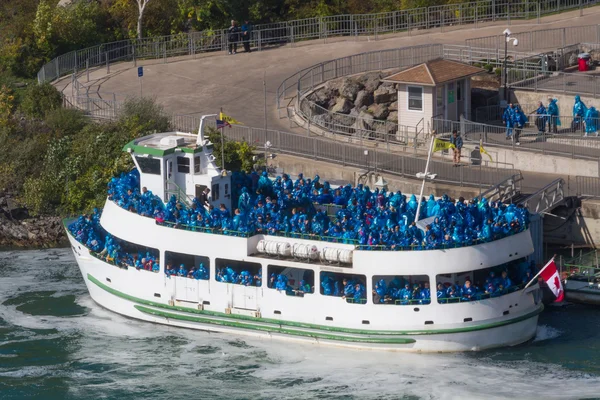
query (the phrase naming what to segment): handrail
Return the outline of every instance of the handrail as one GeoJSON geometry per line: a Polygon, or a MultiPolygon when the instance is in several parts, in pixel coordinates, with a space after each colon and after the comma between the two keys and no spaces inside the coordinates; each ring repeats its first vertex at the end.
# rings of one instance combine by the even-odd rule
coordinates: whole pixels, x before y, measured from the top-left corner
{"type": "MultiPolygon", "coordinates": [[[[259,50],[268,45],[276,45],[312,39],[326,39],[333,36],[355,37],[366,35],[377,39],[379,35],[388,33],[417,32],[439,27],[441,31],[446,26],[477,24],[481,21],[498,20],[532,19],[544,15],[562,11],[549,6],[558,3],[554,0],[532,2],[528,0],[518,0],[514,2],[498,2],[494,0],[479,1],[401,10],[385,13],[354,15],[349,14],[256,25],[251,38],[251,45],[259,50]]],[[[142,59],[166,59],[170,56],[194,55],[209,51],[225,51],[229,42],[226,29],[176,34],[151,38],[126,40],[106,43],[67,53],[54,58],[43,66],[37,74],[38,82],[49,82],[71,73],[120,61],[136,61],[142,59]]],[[[581,8],[584,2],[582,0],[563,6],[562,10],[581,8]]],[[[595,5],[599,0],[585,1],[586,5],[595,5]]]]}
{"type": "Polygon", "coordinates": [[[538,197],[541,197],[535,206],[533,212],[541,214],[561,203],[564,199],[564,179],[558,178],[538,190],[523,200],[518,203],[528,208],[530,208],[528,204],[538,197]],[[548,196],[552,196],[549,199],[548,196]]]}
{"type": "Polygon", "coordinates": [[[493,199],[497,196],[499,201],[504,202],[508,201],[515,196],[520,192],[520,186],[519,184],[523,179],[522,173],[519,171],[518,173],[513,175],[498,183],[482,193],[481,192],[480,198],[485,198],[490,201],[494,201],[493,199]]]}

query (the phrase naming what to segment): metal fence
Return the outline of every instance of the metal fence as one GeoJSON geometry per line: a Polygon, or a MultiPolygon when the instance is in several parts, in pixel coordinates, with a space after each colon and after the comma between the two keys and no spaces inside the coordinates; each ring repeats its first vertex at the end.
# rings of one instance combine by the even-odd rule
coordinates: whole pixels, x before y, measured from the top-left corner
{"type": "Polygon", "coordinates": [[[557,72],[538,72],[530,70],[512,69],[507,72],[508,86],[514,90],[524,90],[538,92],[546,92],[585,95],[596,98],[600,97],[600,77],[592,75],[557,72]]]}
{"type": "MultiPolygon", "coordinates": [[[[409,178],[415,178],[416,174],[425,170],[426,157],[413,157],[379,149],[369,149],[356,145],[346,144],[312,136],[304,136],[293,133],[234,125],[224,130],[224,134],[231,140],[246,142],[262,150],[266,142],[270,142],[269,152],[299,156],[318,161],[323,161],[409,178]]],[[[457,169],[449,162],[431,160],[429,171],[436,173],[435,181],[456,184],[463,186],[472,186],[486,188],[519,172],[518,170],[486,167],[475,165],[465,165],[457,169]]],[[[113,119],[119,116],[120,106],[110,101],[97,102],[96,99],[71,97],[65,96],[65,106],[80,109],[91,117],[113,119]]],[[[201,118],[189,115],[171,115],[170,119],[172,128],[183,132],[197,132],[201,118]]],[[[214,126],[212,121],[208,126],[214,126]]]]}
{"type": "Polygon", "coordinates": [[[576,176],[576,191],[577,196],[596,198],[600,199],[600,177],[592,177],[576,176]]]}
{"type": "MultiPolygon", "coordinates": [[[[583,42],[600,43],[600,25],[587,25],[583,26],[575,26],[559,28],[512,33],[511,36],[518,39],[518,48],[524,51],[531,51],[552,50],[574,44],[583,42]]],[[[500,49],[504,49],[504,35],[495,35],[485,37],[466,39],[465,44],[469,46],[487,48],[500,49]]]]}
{"type": "MultiPolygon", "coordinates": [[[[335,37],[345,37],[370,36],[376,39],[383,34],[404,33],[409,35],[433,28],[443,28],[455,29],[464,25],[506,21],[537,18],[539,23],[540,16],[597,4],[598,0],[547,0],[539,2],[528,0],[488,0],[397,11],[387,13],[356,15],[342,15],[312,18],[276,23],[257,25],[251,35],[250,46],[258,51],[267,46],[293,44],[299,41],[335,37]]],[[[187,33],[158,37],[127,40],[103,44],[71,52],[57,57],[43,66],[38,73],[37,78],[39,83],[52,81],[66,75],[86,69],[107,66],[114,62],[156,59],[166,62],[169,57],[192,56],[206,52],[226,50],[229,44],[227,30],[207,30],[207,31],[187,33]]],[[[491,46],[474,44],[474,48],[491,46]]],[[[596,42],[598,40],[586,38],[584,41],[596,42]]],[[[552,47],[563,47],[567,43],[563,43],[552,47]]]]}
{"type": "MultiPolygon", "coordinates": [[[[580,159],[589,159],[598,161],[600,157],[600,139],[596,137],[584,137],[583,133],[573,134],[568,130],[561,133],[540,133],[532,118],[530,123],[520,130],[519,146],[514,140],[506,140],[507,128],[503,126],[482,124],[465,120],[459,121],[460,122],[433,118],[432,123],[432,129],[436,129],[437,134],[444,136],[450,135],[453,130],[461,132],[464,142],[475,144],[481,143],[499,148],[525,150],[543,154],[565,156],[580,159]]],[[[513,139],[516,132],[516,128],[513,132],[513,139]]]]}

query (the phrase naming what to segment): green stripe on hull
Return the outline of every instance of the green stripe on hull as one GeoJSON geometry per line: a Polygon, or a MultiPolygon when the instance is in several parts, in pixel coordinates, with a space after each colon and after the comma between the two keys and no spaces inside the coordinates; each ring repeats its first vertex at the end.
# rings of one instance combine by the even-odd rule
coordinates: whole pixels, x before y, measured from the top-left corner
{"type": "Polygon", "coordinates": [[[542,304],[540,308],[522,316],[508,320],[489,323],[478,325],[459,328],[428,330],[398,331],[382,330],[367,330],[336,327],[267,318],[257,318],[243,315],[229,314],[214,311],[200,310],[184,307],[168,305],[135,297],[124,293],[110,287],[101,282],[88,273],[87,279],[106,291],[118,297],[140,304],[168,310],[224,318],[228,320],[237,320],[258,322],[277,325],[278,327],[285,326],[341,333],[365,335],[422,335],[445,334],[471,332],[495,328],[520,322],[536,316],[542,312],[544,308],[542,304]]]}
{"type": "Polygon", "coordinates": [[[144,313],[175,320],[185,321],[229,327],[245,329],[296,336],[311,337],[316,339],[320,339],[351,342],[385,344],[411,344],[417,341],[410,338],[377,338],[334,335],[326,333],[314,332],[310,332],[280,327],[272,327],[244,322],[212,319],[190,315],[182,315],[154,309],[139,305],[134,305],[136,309],[144,313]]]}

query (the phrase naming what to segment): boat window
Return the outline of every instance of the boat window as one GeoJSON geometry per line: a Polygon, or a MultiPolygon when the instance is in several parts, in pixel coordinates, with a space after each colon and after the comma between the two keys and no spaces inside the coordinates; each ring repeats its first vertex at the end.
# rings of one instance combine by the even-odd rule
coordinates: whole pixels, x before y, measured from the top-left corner
{"type": "Polygon", "coordinates": [[[199,173],[200,173],[201,168],[200,157],[198,156],[197,155],[194,159],[194,173],[198,174],[199,173]]]}
{"type": "Polygon", "coordinates": [[[268,271],[267,286],[271,289],[282,291],[291,296],[297,296],[302,297],[306,294],[310,294],[314,293],[314,270],[296,268],[274,265],[268,265],[268,271]]]}
{"type": "Polygon", "coordinates": [[[165,266],[167,275],[175,275],[181,277],[185,277],[200,280],[208,280],[210,276],[210,261],[209,257],[167,251],[165,253],[165,266]]]}
{"type": "Polygon", "coordinates": [[[389,275],[385,276],[373,276],[373,304],[403,305],[426,305],[431,303],[431,290],[428,276],[424,275],[401,275],[392,276],[389,275]]]}
{"type": "Polygon", "coordinates": [[[161,175],[161,170],[160,165],[161,163],[159,159],[155,159],[153,158],[136,156],[136,161],[140,168],[143,174],[144,173],[157,175],[161,175]]]}
{"type": "Polygon", "coordinates": [[[220,195],[220,186],[219,184],[216,184],[212,185],[212,201],[215,201],[219,199],[220,195]]]}
{"type": "Polygon", "coordinates": [[[493,267],[481,269],[475,271],[458,274],[441,274],[437,275],[436,280],[437,281],[435,290],[438,303],[443,304],[448,304],[481,300],[489,298],[497,297],[520,290],[532,279],[534,275],[528,261],[524,257],[519,259],[493,267]]]}
{"type": "Polygon", "coordinates": [[[177,162],[178,172],[181,173],[189,173],[190,171],[190,159],[186,157],[177,156],[177,162]]]}
{"type": "Polygon", "coordinates": [[[367,304],[366,287],[366,277],[363,275],[328,272],[322,271],[320,274],[320,292],[322,295],[340,297],[349,303],[360,304],[367,304]]]}
{"type": "Polygon", "coordinates": [[[262,286],[262,269],[261,264],[242,261],[216,258],[215,262],[216,268],[216,273],[215,280],[219,282],[237,284],[247,286],[262,286]]]}
{"type": "Polygon", "coordinates": [[[149,271],[158,273],[160,269],[159,249],[134,244],[118,238],[113,235],[104,235],[96,239],[92,239],[89,244],[91,255],[108,263],[124,269],[133,268],[142,271],[149,271]],[[110,240],[105,240],[107,236],[110,240]]]}

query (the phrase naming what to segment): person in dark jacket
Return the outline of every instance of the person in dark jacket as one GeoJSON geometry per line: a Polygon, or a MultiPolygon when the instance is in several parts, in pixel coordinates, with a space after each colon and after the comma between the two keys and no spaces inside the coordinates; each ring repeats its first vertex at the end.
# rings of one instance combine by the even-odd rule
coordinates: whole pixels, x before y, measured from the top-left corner
{"type": "Polygon", "coordinates": [[[245,52],[251,52],[250,46],[250,42],[253,29],[253,25],[248,22],[250,21],[246,20],[244,24],[242,25],[241,30],[242,39],[245,52]]]}
{"type": "Polygon", "coordinates": [[[229,50],[229,54],[236,54],[237,52],[237,43],[239,40],[239,33],[240,31],[235,20],[231,20],[231,26],[227,29],[228,34],[229,50]]]}
{"type": "Polygon", "coordinates": [[[450,140],[450,143],[454,145],[453,152],[454,166],[458,166],[460,164],[461,154],[461,150],[463,146],[463,141],[459,134],[458,134],[457,130],[453,130],[453,132],[452,136],[450,140]]]}

